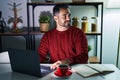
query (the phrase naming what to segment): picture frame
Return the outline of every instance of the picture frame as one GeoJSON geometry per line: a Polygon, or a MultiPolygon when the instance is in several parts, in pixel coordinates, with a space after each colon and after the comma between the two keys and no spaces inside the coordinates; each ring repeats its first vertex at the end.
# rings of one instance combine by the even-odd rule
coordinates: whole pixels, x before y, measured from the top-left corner
{"type": "Polygon", "coordinates": [[[80,2],[84,3],[86,1],[84,0],[72,0],[72,2],[80,2]]]}

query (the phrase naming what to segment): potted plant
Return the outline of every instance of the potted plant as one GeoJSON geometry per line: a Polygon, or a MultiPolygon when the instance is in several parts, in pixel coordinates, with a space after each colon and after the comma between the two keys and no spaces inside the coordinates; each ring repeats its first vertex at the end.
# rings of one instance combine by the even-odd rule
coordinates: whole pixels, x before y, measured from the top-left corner
{"type": "Polygon", "coordinates": [[[88,47],[88,52],[92,50],[92,48],[89,44],[88,47]]]}
{"type": "Polygon", "coordinates": [[[41,32],[47,32],[49,29],[50,21],[50,17],[46,15],[41,15],[43,16],[39,16],[40,29],[41,32]]]}

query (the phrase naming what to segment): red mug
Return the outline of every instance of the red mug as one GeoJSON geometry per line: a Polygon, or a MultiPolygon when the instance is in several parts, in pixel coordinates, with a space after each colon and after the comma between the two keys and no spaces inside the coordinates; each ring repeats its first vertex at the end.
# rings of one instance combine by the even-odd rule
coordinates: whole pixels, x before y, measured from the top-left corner
{"type": "Polygon", "coordinates": [[[71,68],[69,65],[65,64],[62,64],[58,66],[57,70],[57,74],[61,76],[66,76],[68,71],[72,69],[71,68]]]}

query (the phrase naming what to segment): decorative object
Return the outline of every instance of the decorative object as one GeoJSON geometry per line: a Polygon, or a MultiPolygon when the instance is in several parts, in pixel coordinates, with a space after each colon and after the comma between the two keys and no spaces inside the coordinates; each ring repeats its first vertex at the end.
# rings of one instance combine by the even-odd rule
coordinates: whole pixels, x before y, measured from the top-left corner
{"type": "Polygon", "coordinates": [[[77,27],[78,29],[79,25],[78,18],[77,17],[73,17],[72,20],[72,25],[73,27],[77,27]]]}
{"type": "Polygon", "coordinates": [[[5,22],[3,17],[2,16],[2,12],[0,10],[0,32],[4,32],[4,30],[6,26],[6,22],[5,22]]]}
{"type": "Polygon", "coordinates": [[[92,48],[89,44],[88,47],[88,52],[92,50],[92,48]]]}
{"type": "Polygon", "coordinates": [[[50,23],[52,15],[50,12],[51,11],[45,11],[41,12],[41,13],[39,17],[40,30],[41,32],[45,32],[49,31],[50,25],[50,23]]]}
{"type": "Polygon", "coordinates": [[[82,29],[85,33],[88,32],[88,20],[86,16],[85,15],[82,19],[82,29]]]}
{"type": "Polygon", "coordinates": [[[13,3],[13,5],[12,4],[7,4],[13,7],[13,9],[9,9],[12,10],[14,12],[14,17],[11,17],[8,19],[8,24],[10,25],[10,27],[12,27],[13,29],[12,32],[15,32],[18,33],[18,32],[21,32],[21,30],[19,28],[21,28],[22,27],[23,20],[21,19],[22,18],[17,16],[17,11],[20,11],[21,9],[18,9],[16,7],[21,5],[21,3],[20,4],[13,3]],[[18,28],[18,27],[20,27],[18,28]],[[19,24],[18,24],[19,23],[19,24]]]}
{"type": "Polygon", "coordinates": [[[47,32],[49,29],[50,21],[50,17],[48,16],[40,16],[39,20],[40,24],[40,31],[43,32],[47,32]]]}
{"type": "Polygon", "coordinates": [[[97,17],[92,17],[93,21],[91,24],[91,32],[97,32],[97,17]]]}
{"type": "Polygon", "coordinates": [[[72,0],[72,2],[80,2],[84,3],[86,1],[84,0],[72,0]]]}

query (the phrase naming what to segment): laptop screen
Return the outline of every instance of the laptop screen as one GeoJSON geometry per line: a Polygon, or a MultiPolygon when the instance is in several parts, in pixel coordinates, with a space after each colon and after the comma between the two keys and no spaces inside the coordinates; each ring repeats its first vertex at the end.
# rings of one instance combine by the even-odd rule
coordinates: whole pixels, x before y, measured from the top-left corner
{"type": "Polygon", "coordinates": [[[8,51],[9,56],[12,70],[16,72],[27,74],[40,77],[44,76],[49,73],[53,71],[53,70],[50,69],[50,66],[41,65],[39,60],[39,56],[37,52],[35,51],[26,50],[14,49],[9,48],[8,51]]]}

